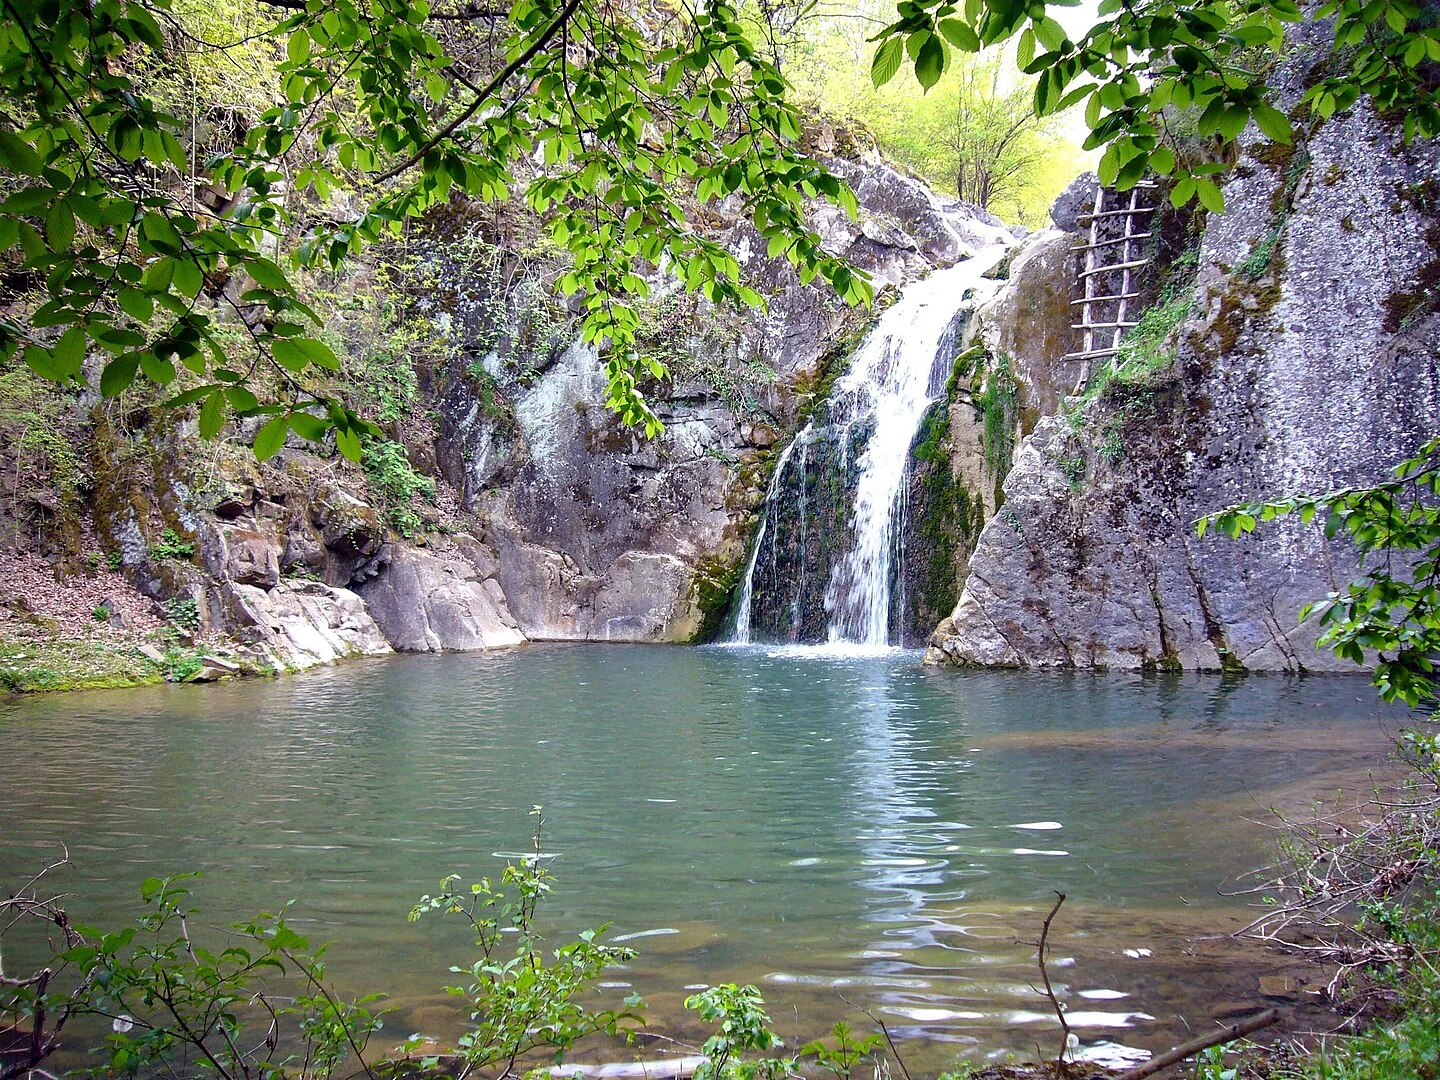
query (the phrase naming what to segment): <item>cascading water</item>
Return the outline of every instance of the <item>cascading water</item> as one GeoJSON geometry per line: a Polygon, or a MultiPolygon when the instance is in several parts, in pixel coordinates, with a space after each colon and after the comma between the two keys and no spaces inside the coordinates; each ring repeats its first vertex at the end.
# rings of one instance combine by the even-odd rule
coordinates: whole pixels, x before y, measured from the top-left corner
{"type": "Polygon", "coordinates": [[[997,247],[906,287],[856,350],[847,373],[836,382],[823,420],[810,423],[781,454],[767,492],[764,512],[728,633],[730,643],[748,644],[761,633],[792,642],[827,642],[833,646],[885,647],[890,639],[892,602],[899,565],[898,538],[910,448],[926,413],[941,394],[957,348],[956,320],[984,274],[1004,254],[1005,246],[997,247]]]}

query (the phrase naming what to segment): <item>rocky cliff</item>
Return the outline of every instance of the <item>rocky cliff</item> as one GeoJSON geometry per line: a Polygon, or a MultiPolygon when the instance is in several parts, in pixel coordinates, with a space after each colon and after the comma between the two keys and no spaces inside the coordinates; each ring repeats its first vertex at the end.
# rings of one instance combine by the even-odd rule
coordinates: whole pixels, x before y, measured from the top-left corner
{"type": "MultiPolygon", "coordinates": [[[[718,311],[656,275],[652,300],[642,309],[642,348],[671,372],[644,388],[666,430],[653,440],[623,427],[605,408],[601,358],[574,340],[575,314],[550,287],[556,268],[524,219],[458,205],[434,216],[414,240],[331,281],[315,282],[331,341],[353,364],[338,392],[385,428],[354,467],[329,448],[292,440],[273,460],[259,465],[246,446],[253,427],[242,423],[213,443],[198,441],[193,421],[157,420],[156,402],[135,391],[115,403],[46,389],[21,368],[0,372],[0,423],[14,437],[3,456],[9,539],[18,556],[72,576],[117,570],[173,632],[247,665],[295,670],[347,656],[402,650],[480,650],[536,639],[685,642],[713,629],[727,601],[777,452],[821,395],[867,315],[800,281],[784,260],[764,257],[764,243],[736,203],[699,222],[733,250],[770,306],[762,314],[718,311]]],[[[811,216],[828,249],[872,273],[881,305],[898,287],[995,242],[997,221],[966,206],[945,204],[925,187],[878,162],[834,158],[830,164],[853,184],[861,209],[857,221],[817,202],[811,216]]],[[[51,617],[16,600],[16,618],[41,626],[51,617]]]]}
{"type": "MultiPolygon", "coordinates": [[[[756,319],[714,310],[659,283],[646,343],[665,359],[671,377],[650,389],[666,432],[653,440],[620,426],[602,407],[604,371],[593,351],[574,344],[533,377],[519,377],[494,354],[484,360],[486,376],[514,405],[500,417],[481,400],[486,384],[459,380],[442,400],[439,466],[496,551],[503,597],[527,638],[684,642],[714,630],[739,569],[775,454],[797,428],[863,319],[814,287],[802,286],[787,263],[762,257],[763,242],[748,221],[736,218],[719,230],[769,300],[769,311],[756,319]]],[[[815,223],[829,248],[870,272],[881,295],[994,241],[995,219],[958,204],[945,205],[923,186],[884,166],[833,161],[855,190],[862,212],[854,223],[828,206],[816,208],[815,223]]]]}
{"type": "MultiPolygon", "coordinates": [[[[1378,481],[1440,428],[1440,152],[1431,144],[1401,145],[1399,124],[1362,106],[1302,133],[1293,148],[1269,144],[1252,132],[1225,192],[1227,213],[1210,216],[1201,245],[1190,313],[1163,345],[1165,362],[1061,404],[1073,373],[1058,365],[1063,327],[1057,315],[1040,320],[1054,332],[1023,328],[1023,291],[1014,289],[991,320],[1016,356],[1038,358],[1041,368],[1018,365],[1040,418],[1018,450],[1003,489],[1003,506],[982,531],[957,608],[933,635],[929,661],[980,665],[1283,670],[1323,670],[1351,666],[1314,647],[1318,627],[1297,624],[1298,608],[1353,579],[1358,564],[1344,541],[1326,542],[1318,529],[1282,521],[1238,542],[1194,531],[1196,517],[1239,501],[1378,481]],[[1017,343],[1028,332],[1035,348],[1017,343]]],[[[1067,275],[1064,237],[1038,239],[1027,255],[1059,291],[1067,275]]],[[[1283,79],[1282,99],[1296,101],[1305,73],[1295,68],[1283,79]]]]}

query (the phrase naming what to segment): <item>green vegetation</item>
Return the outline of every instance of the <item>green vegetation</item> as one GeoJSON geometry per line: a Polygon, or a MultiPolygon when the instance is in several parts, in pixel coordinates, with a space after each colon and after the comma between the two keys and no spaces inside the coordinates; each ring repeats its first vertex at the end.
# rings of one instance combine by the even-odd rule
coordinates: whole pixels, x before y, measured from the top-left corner
{"type": "MultiPolygon", "coordinates": [[[[642,1001],[633,993],[619,1010],[591,1010],[582,997],[608,968],[634,958],[633,950],[599,943],[605,928],[588,930],[551,952],[542,947],[539,907],[553,889],[537,824],[532,852],[507,865],[497,883],[486,878],[462,888],[458,874],[443,878],[436,893],[424,895],[409,913],[411,923],[437,912],[466,922],[473,937],[474,961],[450,968],[468,984],[446,988],[468,1010],[470,1023],[451,1051],[440,1055],[418,1034],[379,1054],[369,1049],[390,1010],[378,1007],[382,994],[342,997],[329,981],[324,945],[312,946],[282,911],[258,916],[221,934],[206,933],[190,903],[189,875],[147,879],[140,888],[145,911],[133,925],[109,931],[77,926],[61,907],[50,877],[66,864],[62,857],[0,901],[0,938],[22,924],[49,927],[52,954],[32,977],[10,977],[0,984],[0,1023],[32,1026],[36,1036],[14,1059],[23,1073],[40,1065],[58,1046],[57,1032],[76,1017],[100,1017],[108,1030],[96,1075],[190,1074],[189,1066],[200,1060],[203,1074],[227,1080],[331,1080],[344,1065],[370,1075],[451,1076],[494,1067],[509,1075],[526,1056],[542,1051],[558,1064],[579,1041],[598,1034],[628,1036],[641,1021],[642,1001]]],[[[831,1030],[834,1043],[819,1039],[784,1059],[770,1055],[784,1044],[774,1034],[757,988],[723,984],[693,995],[685,1003],[716,1030],[700,1050],[708,1059],[695,1073],[702,1080],[746,1080],[793,1075],[800,1056],[810,1057],[840,1080],[848,1080],[855,1064],[878,1049],[879,1036],[855,1037],[843,1023],[831,1030]]]]}
{"type": "Polygon", "coordinates": [[[1271,267],[1275,251],[1293,207],[1293,199],[1300,182],[1310,164],[1309,153],[1302,151],[1278,155],[1284,165],[1284,183],[1273,201],[1273,214],[1271,227],[1246,258],[1237,265],[1235,271],[1256,282],[1264,277],[1271,267]]]}
{"type": "Polygon", "coordinates": [[[20,356],[36,374],[63,385],[82,382],[86,354],[105,356],[98,389],[112,399],[140,380],[171,394],[172,405],[199,406],[199,433],[212,438],[231,416],[266,418],[253,438],[257,457],[273,457],[291,432],[313,441],[333,429],[341,452],[355,461],[375,427],[326,389],[342,361],[319,333],[323,319],[302,295],[306,276],[336,269],[355,253],[458,197],[498,204],[519,193],[567,264],[554,286],[579,304],[581,337],[607,351],[607,402],[627,424],[660,427],[636,385],[637,373],[662,374],[633,354],[637,301],[647,295],[646,269],[668,264],[685,288],[717,304],[762,305],[731,252],[691,227],[689,207],[732,198],[775,254],[854,304],[871,298],[864,275],[824,250],[802,215],[806,197],[825,197],[855,214],[854,197],[840,180],[799,151],[800,120],[763,38],[765,28],[723,2],[652,24],[591,0],[524,0],[500,11],[435,12],[422,0],[280,6],[236,0],[214,15],[162,0],[62,0],[48,5],[5,6],[0,61],[6,105],[0,128],[0,163],[7,175],[0,211],[0,254],[33,284],[28,302],[9,306],[0,320],[0,357],[20,356]]]}
{"type": "Polygon", "coordinates": [[[898,83],[875,88],[863,66],[865,26],[851,17],[816,18],[807,21],[804,38],[790,45],[786,66],[797,83],[797,94],[834,123],[867,133],[887,157],[911,169],[936,188],[1028,226],[1042,226],[1053,198],[1085,165],[1086,155],[1065,136],[1062,124],[1035,116],[1032,106],[1034,79],[1013,79],[999,54],[956,59],[949,78],[923,96],[898,83]]]}
{"type": "Polygon", "coordinates": [[[172,528],[166,528],[158,541],[149,546],[148,552],[151,558],[158,561],[172,560],[188,561],[194,557],[195,547],[193,542],[182,537],[172,528]]]}
{"type": "Polygon", "coordinates": [[[1176,356],[1175,332],[1189,315],[1193,304],[1193,289],[1188,284],[1177,290],[1168,289],[1157,304],[1143,312],[1136,325],[1126,333],[1115,356],[1107,359],[1093,370],[1083,392],[1069,405],[1067,413],[1074,427],[1082,424],[1085,407],[1100,397],[1123,403],[1151,389],[1171,372],[1176,356]]]}
{"type": "Polygon", "coordinates": [[[362,447],[361,465],[369,481],[372,500],[381,508],[390,524],[404,537],[411,537],[421,530],[423,523],[414,508],[415,498],[420,497],[433,501],[437,492],[435,481],[416,472],[410,464],[405,446],[389,439],[367,439],[362,447]]]}
{"type": "Polygon", "coordinates": [[[91,480],[87,464],[78,445],[75,396],[34,377],[31,372],[8,361],[0,361],[0,454],[0,465],[13,489],[10,527],[19,532],[34,513],[52,507],[63,531],[77,525],[91,480]]]}
{"type": "Polygon", "coordinates": [[[769,1051],[782,1048],[784,1043],[770,1030],[770,1017],[765,1011],[762,995],[754,985],[741,986],[731,983],[712,987],[686,998],[685,1007],[696,1011],[705,1022],[719,1025],[716,1033],[703,1044],[700,1052],[708,1059],[695,1070],[695,1080],[770,1080],[788,1075],[787,1060],[767,1055],[748,1059],[742,1056],[750,1052],[765,1055],[769,1051]]]}
{"type": "Polygon", "coordinates": [[[131,687],[164,681],[165,670],[138,652],[134,647],[90,640],[68,640],[47,635],[42,638],[31,635],[23,639],[0,638],[0,690],[13,693],[49,692],[63,690],[131,687]]]}
{"type": "Polygon", "coordinates": [[[745,322],[737,312],[724,309],[682,292],[669,292],[659,300],[642,305],[636,337],[641,356],[664,367],[673,385],[701,382],[722,399],[735,414],[753,416],[761,412],[760,396],[775,379],[775,372],[756,356],[740,356],[745,322]]]}
{"type": "MultiPolygon", "coordinates": [[[[1191,246],[1163,269],[1158,301],[1144,311],[1122,339],[1116,354],[1092,366],[1084,391],[1066,403],[1064,413],[1072,432],[1079,433],[1086,425],[1098,418],[1094,449],[1100,458],[1114,468],[1126,455],[1125,429],[1132,421],[1150,419],[1157,415],[1156,394],[1161,385],[1173,377],[1178,331],[1190,315],[1194,302],[1194,281],[1198,266],[1198,246],[1191,246]],[[1097,412],[1091,404],[1102,400],[1107,407],[1097,412]]],[[[1083,454],[1060,463],[1073,489],[1080,487],[1088,467],[1083,454]]]]}
{"type": "Polygon", "coordinates": [[[818,1066],[835,1076],[836,1080],[849,1080],[855,1068],[861,1061],[872,1057],[885,1043],[885,1035],[876,1033],[857,1037],[848,1024],[838,1020],[832,1027],[829,1037],[834,1043],[824,1040],[815,1040],[800,1047],[800,1055],[813,1055],[818,1066]]]}
{"type": "Polygon", "coordinates": [[[1293,140],[1291,118],[1270,103],[1266,74],[1285,47],[1285,24],[1311,18],[1334,19],[1333,49],[1325,70],[1307,88],[1302,99],[1316,117],[1327,118],[1368,95],[1379,110],[1393,109],[1402,117],[1405,140],[1440,134],[1440,102],[1424,61],[1440,60],[1440,28],[1422,5],[1411,0],[1328,0],[1309,13],[1290,0],[1163,0],[1139,6],[1104,0],[1091,27],[1073,36],[1052,16],[1049,5],[1007,0],[917,0],[897,6],[897,18],[882,30],[871,68],[876,86],[890,82],[909,57],[917,80],[928,91],[960,57],[1013,41],[1021,71],[1035,76],[1034,109],[1041,117],[1083,103],[1088,149],[1105,148],[1098,169],[1101,182],[1127,190],[1149,173],[1175,177],[1170,200],[1178,207],[1197,197],[1208,210],[1224,210],[1217,178],[1229,167],[1223,159],[1189,160],[1168,110],[1194,110],[1196,135],[1232,144],[1252,121],[1267,138],[1285,145],[1293,140]]]}
{"type": "Polygon", "coordinates": [[[186,633],[192,635],[200,631],[201,619],[198,603],[193,597],[173,596],[162,605],[167,619],[186,633]]]}
{"type": "Polygon", "coordinates": [[[1003,353],[993,356],[987,353],[982,362],[977,364],[972,387],[972,403],[983,418],[983,446],[986,462],[994,475],[1001,479],[1008,474],[1012,463],[1018,419],[1018,387],[1012,371],[1010,358],[1003,353]]]}

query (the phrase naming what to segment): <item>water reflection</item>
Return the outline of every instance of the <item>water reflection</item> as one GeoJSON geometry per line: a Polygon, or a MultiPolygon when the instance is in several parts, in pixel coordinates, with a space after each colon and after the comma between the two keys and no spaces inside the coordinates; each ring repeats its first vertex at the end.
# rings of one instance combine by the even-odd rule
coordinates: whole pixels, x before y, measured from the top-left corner
{"type": "Polygon", "coordinates": [[[1157,993],[1202,1021],[1256,974],[1227,954],[1182,991],[1176,974],[1197,964],[1176,948],[1176,938],[1231,926],[1243,909],[1216,889],[1265,857],[1253,824],[1276,800],[1297,804],[1340,784],[1365,785],[1368,763],[1381,761],[1399,717],[1372,704],[1363,681],[921,672],[906,654],[819,657],[757,649],[660,649],[572,646],[484,656],[402,657],[278,681],[0,700],[0,737],[26,750],[25,766],[6,769],[0,806],[0,880],[14,881],[53,840],[67,840],[86,884],[75,915],[95,924],[130,918],[140,881],[149,874],[204,869],[196,899],[217,925],[298,897],[296,916],[318,938],[337,938],[331,969],[357,991],[383,985],[395,992],[409,1024],[445,1035],[440,987],[468,944],[459,927],[406,925],[403,912],[444,873],[495,874],[498,852],[526,849],[532,803],[548,807],[547,850],[557,854],[553,937],[610,919],[642,952],[605,993],[641,989],[670,1026],[688,986],[767,979],[766,996],[824,1027],[843,1011],[836,993],[886,1012],[905,1036],[1028,1051],[1045,1010],[1030,987],[1035,929],[1058,888],[1071,895],[1057,949],[1074,960],[1075,1012],[1094,1018],[1093,1042],[1113,1020],[1144,1037],[1157,993]]]}

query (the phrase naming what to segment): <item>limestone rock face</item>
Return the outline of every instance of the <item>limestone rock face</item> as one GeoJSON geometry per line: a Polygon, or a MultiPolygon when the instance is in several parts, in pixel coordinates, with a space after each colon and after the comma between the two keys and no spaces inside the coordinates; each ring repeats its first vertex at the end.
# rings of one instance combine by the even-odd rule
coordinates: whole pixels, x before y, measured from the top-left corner
{"type": "Polygon", "coordinates": [[[299,670],[354,656],[387,654],[392,649],[360,597],[350,591],[312,581],[286,580],[267,590],[258,586],[238,583],[223,587],[235,627],[249,630],[259,653],[280,669],[299,670]]]}
{"type": "Polygon", "coordinates": [[[1179,333],[1175,368],[1144,385],[1110,389],[1089,405],[1077,430],[1061,418],[1043,419],[1021,447],[1004,487],[1005,505],[983,530],[958,607],[932,637],[931,661],[988,665],[1284,670],[1354,669],[1314,646],[1318,627],[1297,624],[1297,609],[1358,576],[1353,549],[1297,522],[1280,521],[1239,542],[1194,532],[1194,519],[1238,501],[1376,482],[1440,428],[1440,323],[1432,283],[1440,262],[1440,155],[1433,146],[1402,147],[1399,130],[1364,106],[1325,124],[1292,152],[1266,145],[1255,135],[1225,193],[1228,213],[1211,216],[1202,246],[1195,309],[1179,333]]]}
{"type": "Polygon", "coordinates": [[[1071,305],[1077,266],[1074,235],[1049,229],[1029,236],[1010,265],[1008,286],[976,314],[981,336],[992,356],[1005,355],[1016,379],[1027,433],[1040,416],[1056,414],[1064,397],[1073,392],[1084,373],[1084,361],[1064,359],[1081,348],[1080,334],[1072,328],[1076,308],[1071,305]]]}
{"type": "MultiPolygon", "coordinates": [[[[671,377],[643,389],[666,430],[651,440],[624,426],[604,407],[607,373],[593,349],[577,343],[559,351],[542,370],[517,378],[495,354],[476,359],[482,374],[454,382],[441,399],[437,463],[495,551],[504,601],[525,638],[685,642],[715,628],[730,583],[741,565],[772,461],[800,425],[801,412],[849,336],[861,328],[861,316],[815,286],[802,284],[784,257],[768,258],[765,242],[737,204],[719,207],[731,219],[709,223],[769,302],[768,312],[737,315],[682,296],[671,278],[653,282],[655,307],[675,312],[647,345],[665,358],[671,377]]],[[[810,220],[829,250],[870,271],[880,292],[1011,238],[998,220],[967,205],[943,202],[921,184],[885,166],[835,160],[829,164],[850,181],[861,207],[857,220],[820,202],[810,207],[810,220]]],[[[375,608],[369,585],[360,589],[375,608]]]]}
{"type": "Polygon", "coordinates": [[[481,576],[486,569],[493,575],[495,567],[492,557],[468,537],[469,544],[434,553],[398,543],[387,545],[379,574],[357,588],[371,615],[393,648],[402,651],[472,651],[521,644],[525,639],[509,612],[493,576],[481,576]],[[466,547],[476,552],[481,565],[466,557],[466,547]]]}

